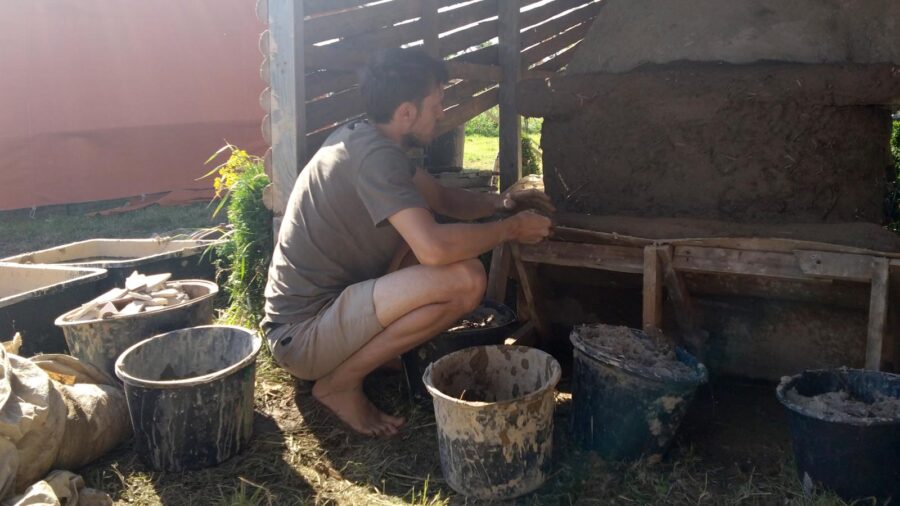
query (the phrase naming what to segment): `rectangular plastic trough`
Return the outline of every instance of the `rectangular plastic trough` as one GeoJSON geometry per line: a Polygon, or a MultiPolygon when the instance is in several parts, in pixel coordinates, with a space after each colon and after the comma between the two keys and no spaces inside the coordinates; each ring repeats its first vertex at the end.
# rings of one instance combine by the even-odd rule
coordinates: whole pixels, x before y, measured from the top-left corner
{"type": "Polygon", "coordinates": [[[55,317],[97,296],[102,290],[100,284],[108,274],[105,269],[44,265],[24,265],[0,262],[0,341],[10,340],[17,331],[23,335],[23,346],[19,353],[25,357],[40,353],[65,353],[67,349],[62,330],[54,325],[55,317]]]}
{"type": "Polygon", "coordinates": [[[210,240],[173,240],[164,239],[93,239],[22,254],[0,260],[0,262],[11,262],[21,264],[49,264],[107,269],[108,275],[100,286],[107,289],[117,286],[124,286],[124,279],[136,270],[144,274],[153,274],[167,272],[172,273],[173,279],[198,279],[215,280],[215,270],[211,260],[213,251],[206,251],[216,241],[210,240]]]}

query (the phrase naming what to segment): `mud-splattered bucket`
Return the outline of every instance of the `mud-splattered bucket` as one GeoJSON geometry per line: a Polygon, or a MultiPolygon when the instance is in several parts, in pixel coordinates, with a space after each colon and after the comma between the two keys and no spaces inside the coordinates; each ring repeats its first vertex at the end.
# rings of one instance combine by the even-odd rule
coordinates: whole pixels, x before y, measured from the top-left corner
{"type": "Polygon", "coordinates": [[[602,457],[609,460],[633,460],[643,457],[656,461],[662,457],[677,429],[698,386],[707,381],[707,370],[692,355],[681,349],[676,350],[677,360],[689,366],[687,373],[672,377],[662,375],[656,370],[631,363],[609,354],[573,330],[570,339],[574,346],[571,428],[574,440],[583,448],[595,451],[602,457]]]}
{"type": "Polygon", "coordinates": [[[218,292],[218,287],[215,283],[203,280],[188,279],[177,281],[183,291],[189,296],[191,300],[152,312],[143,312],[132,315],[111,318],[80,321],[69,321],[69,316],[80,310],[78,307],[58,317],[54,324],[62,330],[71,355],[98,368],[111,375],[115,374],[114,368],[116,360],[123,351],[145,338],[174,330],[213,323],[213,300],[218,292]]]}
{"type": "Polygon", "coordinates": [[[402,361],[411,400],[416,401],[424,401],[431,400],[422,381],[423,374],[429,364],[450,353],[473,346],[500,345],[509,337],[516,322],[516,314],[507,306],[496,302],[485,300],[473,314],[468,316],[485,314],[489,312],[493,313],[497,321],[493,325],[477,328],[466,328],[452,329],[442,333],[402,355],[402,361]]]}
{"type": "Polygon", "coordinates": [[[835,370],[811,370],[783,380],[777,388],[776,395],[787,411],[798,474],[805,487],[820,486],[833,491],[843,498],[852,501],[856,499],[874,497],[885,503],[891,498],[896,502],[900,497],[900,419],[875,416],[864,418],[851,417],[837,413],[827,413],[799,400],[802,396],[807,398],[841,390],[862,401],[872,402],[878,396],[895,399],[900,398],[900,375],[864,370],[839,369],[835,370]]]}
{"type": "Polygon", "coordinates": [[[116,361],[115,373],[124,383],[130,415],[135,434],[137,452],[153,469],[174,472],[216,465],[240,452],[250,438],[252,429],[256,357],[260,349],[261,338],[251,331],[240,327],[212,325],[178,330],[146,339],[127,349],[116,361]]]}
{"type": "Polygon", "coordinates": [[[520,346],[477,346],[452,353],[431,364],[426,370],[423,380],[429,393],[433,396],[441,465],[446,482],[456,491],[472,498],[497,500],[513,498],[535,490],[543,484],[550,470],[551,464],[555,387],[560,377],[561,367],[550,355],[539,350],[520,346]]]}

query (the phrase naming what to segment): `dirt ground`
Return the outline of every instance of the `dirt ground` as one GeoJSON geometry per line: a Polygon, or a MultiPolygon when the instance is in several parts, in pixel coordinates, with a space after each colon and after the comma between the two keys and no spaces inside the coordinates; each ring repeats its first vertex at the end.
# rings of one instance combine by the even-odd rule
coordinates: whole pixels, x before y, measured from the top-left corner
{"type": "MultiPolygon", "coordinates": [[[[138,460],[129,443],[82,471],[89,485],[110,492],[118,504],[206,505],[373,504],[471,504],[448,488],[442,479],[438,457],[434,418],[430,405],[418,406],[406,401],[406,388],[400,373],[378,372],[365,386],[378,405],[408,417],[407,427],[393,439],[371,439],[353,435],[310,397],[310,384],[293,380],[273,366],[265,351],[260,360],[256,391],[256,415],[254,435],[248,448],[240,455],[215,468],[178,474],[152,473],[138,460]]],[[[804,498],[793,470],[784,415],[774,396],[774,385],[716,382],[700,391],[667,458],[660,465],[606,463],[574,447],[567,431],[571,399],[565,379],[560,387],[555,425],[554,471],[544,486],[536,492],[506,504],[844,504],[827,494],[804,498]]]]}

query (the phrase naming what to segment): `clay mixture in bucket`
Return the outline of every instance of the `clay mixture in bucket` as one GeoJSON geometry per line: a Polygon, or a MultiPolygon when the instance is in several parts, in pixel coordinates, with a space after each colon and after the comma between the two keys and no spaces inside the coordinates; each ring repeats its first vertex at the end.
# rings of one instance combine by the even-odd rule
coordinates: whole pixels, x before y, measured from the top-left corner
{"type": "Polygon", "coordinates": [[[801,406],[811,413],[822,419],[837,421],[848,421],[874,418],[900,420],[900,399],[876,393],[870,401],[857,397],[847,390],[839,390],[811,396],[805,396],[799,393],[796,388],[792,388],[786,392],[786,397],[789,401],[801,406]]]}
{"type": "Polygon", "coordinates": [[[617,327],[605,325],[580,325],[575,328],[574,332],[578,332],[582,339],[591,345],[600,352],[618,360],[625,366],[637,367],[648,370],[657,377],[668,379],[675,379],[690,378],[696,375],[695,371],[688,365],[678,360],[673,347],[663,339],[649,336],[642,331],[622,326],[617,327]]]}

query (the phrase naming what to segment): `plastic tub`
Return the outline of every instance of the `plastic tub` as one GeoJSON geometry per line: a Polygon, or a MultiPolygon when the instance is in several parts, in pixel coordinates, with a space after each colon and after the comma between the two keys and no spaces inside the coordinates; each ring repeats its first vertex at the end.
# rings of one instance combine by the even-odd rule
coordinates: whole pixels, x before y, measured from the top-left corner
{"type": "Polygon", "coordinates": [[[100,292],[100,284],[108,274],[104,269],[38,265],[21,265],[13,263],[0,263],[0,341],[10,340],[17,331],[23,335],[23,345],[19,354],[26,357],[39,353],[66,353],[67,349],[63,332],[52,323],[56,316],[97,296],[100,292]]]}
{"type": "Polygon", "coordinates": [[[208,248],[216,242],[212,240],[173,240],[162,238],[160,239],[95,239],[72,243],[46,249],[9,257],[1,261],[23,264],[50,264],[83,267],[102,268],[108,270],[108,275],[100,286],[100,290],[105,291],[111,288],[124,285],[124,281],[135,269],[143,274],[171,273],[175,279],[188,279],[192,278],[214,280],[215,270],[211,260],[212,251],[207,252],[208,248]]]}
{"type": "Polygon", "coordinates": [[[441,465],[446,482],[457,492],[476,499],[495,500],[510,499],[530,492],[541,486],[550,472],[553,436],[553,415],[555,407],[555,387],[560,377],[560,365],[548,354],[536,349],[520,346],[478,346],[451,353],[428,366],[423,379],[429,393],[433,396],[441,465]]]}
{"type": "Polygon", "coordinates": [[[183,290],[191,297],[189,301],[171,306],[161,310],[111,318],[80,321],[67,321],[67,317],[79,308],[75,308],[56,318],[55,325],[63,330],[71,355],[95,366],[111,375],[115,374],[114,368],[116,360],[121,353],[134,344],[148,337],[173,330],[213,323],[213,307],[214,298],[218,291],[218,286],[211,281],[199,280],[177,280],[183,290]]]}
{"type": "MultiPolygon", "coordinates": [[[[675,377],[664,377],[651,369],[630,363],[609,354],[585,340],[574,329],[570,338],[574,346],[574,360],[572,386],[572,437],[583,448],[595,451],[605,459],[630,461],[643,457],[657,460],[662,457],[677,429],[698,386],[707,381],[707,369],[683,349],[676,349],[676,359],[692,368],[692,374],[675,377]]],[[[631,329],[636,334],[641,330],[631,329]]]]}
{"type": "Polygon", "coordinates": [[[136,452],[153,469],[174,472],[217,465],[240,452],[249,440],[252,431],[256,357],[261,347],[261,337],[248,329],[230,326],[201,326],[165,333],[139,342],[120,355],[115,366],[116,375],[123,381],[136,442],[136,452]]]}
{"type": "Polygon", "coordinates": [[[900,399],[900,376],[881,372],[851,369],[810,370],[789,378],[783,378],[776,391],[777,398],[786,407],[799,478],[806,484],[811,483],[831,490],[849,501],[860,498],[875,497],[886,502],[888,498],[900,499],[900,419],[880,418],[852,418],[844,416],[825,415],[792,400],[787,394],[792,389],[807,397],[840,390],[848,391],[852,396],[870,402],[876,394],[900,399]]]}

